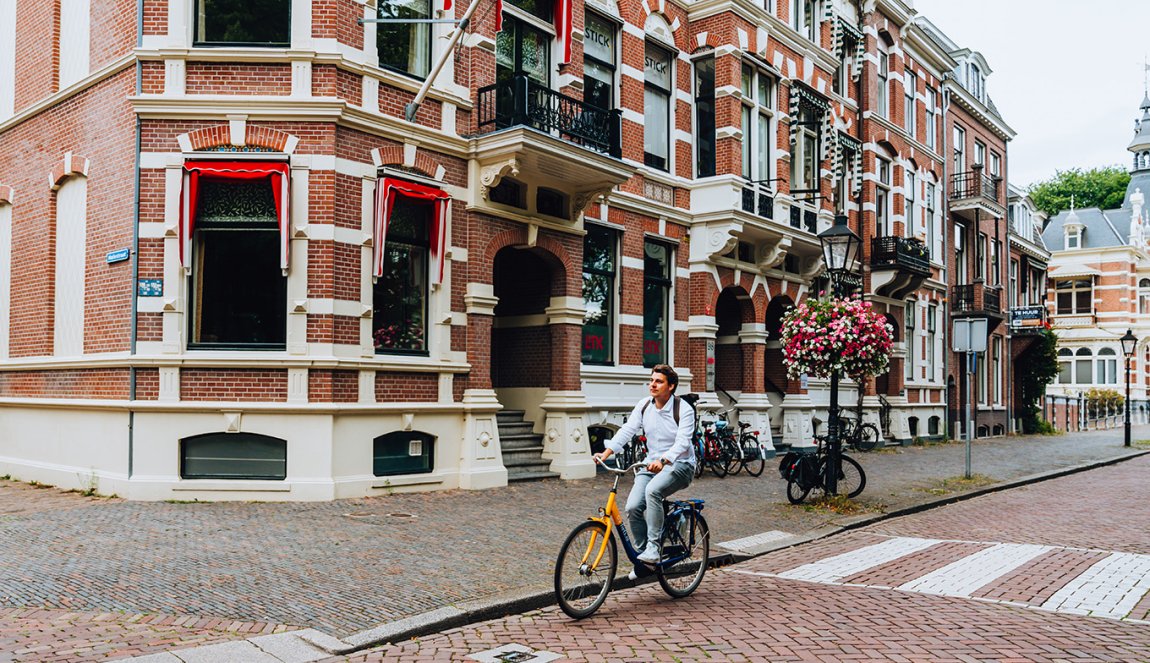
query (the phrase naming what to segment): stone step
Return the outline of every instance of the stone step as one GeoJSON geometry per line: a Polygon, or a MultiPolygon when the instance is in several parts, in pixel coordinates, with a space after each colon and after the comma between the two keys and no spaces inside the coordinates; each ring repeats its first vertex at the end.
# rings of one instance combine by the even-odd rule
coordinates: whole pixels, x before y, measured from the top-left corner
{"type": "Polygon", "coordinates": [[[526,411],[520,410],[508,410],[504,409],[497,412],[496,415],[498,423],[522,421],[526,411]]]}
{"type": "Polygon", "coordinates": [[[502,455],[504,466],[508,468],[515,467],[521,467],[527,465],[542,465],[544,468],[549,467],[551,461],[542,459],[542,446],[516,450],[504,450],[502,455]]]}
{"type": "Polygon", "coordinates": [[[543,446],[543,436],[538,434],[529,434],[511,435],[505,436],[501,434],[500,439],[501,446],[504,451],[513,450],[520,450],[526,448],[537,448],[542,450],[543,446]]]}
{"type": "Polygon", "coordinates": [[[533,422],[517,422],[515,423],[499,423],[498,428],[501,438],[508,435],[527,434],[533,434],[533,422]]]}
{"type": "Polygon", "coordinates": [[[557,479],[560,475],[557,473],[544,470],[536,471],[513,472],[509,470],[508,477],[508,482],[523,481],[528,481],[550,479],[557,479]]]}

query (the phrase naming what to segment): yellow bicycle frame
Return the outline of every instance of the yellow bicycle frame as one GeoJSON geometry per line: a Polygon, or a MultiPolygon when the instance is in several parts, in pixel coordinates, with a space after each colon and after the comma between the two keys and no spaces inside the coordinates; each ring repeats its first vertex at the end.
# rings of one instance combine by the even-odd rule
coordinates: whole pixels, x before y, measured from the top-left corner
{"type": "MultiPolygon", "coordinates": [[[[602,511],[603,515],[588,518],[605,526],[605,533],[602,541],[598,543],[598,550],[593,561],[590,565],[591,569],[596,569],[601,561],[607,549],[608,543],[612,535],[612,526],[621,525],[622,519],[616,504],[616,491],[612,490],[608,498],[606,506],[602,511]]],[[[586,564],[597,546],[593,535],[581,560],[581,564],[586,564]]]]}

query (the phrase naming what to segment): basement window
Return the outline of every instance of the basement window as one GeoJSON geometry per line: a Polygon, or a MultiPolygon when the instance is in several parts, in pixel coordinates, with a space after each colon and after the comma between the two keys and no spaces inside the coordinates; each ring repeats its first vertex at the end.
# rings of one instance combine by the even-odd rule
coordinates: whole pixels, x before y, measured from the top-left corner
{"type": "Polygon", "coordinates": [[[433,465],[435,437],[427,433],[415,431],[396,431],[375,438],[373,442],[373,472],[375,476],[390,476],[433,472],[433,465]]]}
{"type": "Polygon", "coordinates": [[[180,441],[180,475],[182,479],[269,480],[286,480],[286,440],[252,433],[221,433],[200,434],[180,441]]]}

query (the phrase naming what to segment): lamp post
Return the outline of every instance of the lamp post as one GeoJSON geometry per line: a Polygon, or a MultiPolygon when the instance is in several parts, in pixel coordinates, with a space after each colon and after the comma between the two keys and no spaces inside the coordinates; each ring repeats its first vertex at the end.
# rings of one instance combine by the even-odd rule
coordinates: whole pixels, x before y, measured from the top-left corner
{"type": "MultiPolygon", "coordinates": [[[[847,226],[848,217],[844,215],[836,215],[834,225],[818,235],[822,247],[824,260],[831,282],[832,298],[844,298],[850,284],[845,282],[854,274],[861,245],[861,238],[847,226]]],[[[840,375],[838,371],[832,371],[830,385],[828,435],[828,459],[824,481],[824,489],[828,495],[837,494],[837,480],[841,459],[840,421],[838,401],[838,392],[840,375]]]]}
{"type": "Polygon", "coordinates": [[[1130,393],[1130,372],[1131,358],[1133,357],[1138,339],[1132,334],[1132,330],[1128,329],[1126,333],[1120,340],[1123,353],[1125,357],[1125,405],[1124,428],[1124,446],[1131,447],[1130,393]]]}

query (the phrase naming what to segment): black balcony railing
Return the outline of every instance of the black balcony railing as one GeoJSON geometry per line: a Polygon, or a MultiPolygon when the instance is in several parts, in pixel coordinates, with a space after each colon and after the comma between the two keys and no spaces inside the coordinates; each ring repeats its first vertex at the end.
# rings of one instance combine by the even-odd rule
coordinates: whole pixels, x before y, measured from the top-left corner
{"type": "Polygon", "coordinates": [[[917,239],[892,236],[872,238],[871,249],[871,263],[872,267],[883,266],[896,266],[910,271],[927,275],[931,273],[929,251],[923,242],[917,239]]]}
{"type": "Polygon", "coordinates": [[[478,128],[481,134],[516,126],[527,126],[559,137],[564,140],[617,158],[621,158],[621,111],[617,109],[608,111],[554,91],[521,74],[515,76],[512,80],[481,88],[478,93],[478,128]]]}
{"type": "Polygon", "coordinates": [[[1016,335],[1029,334],[1040,334],[1047,328],[1046,315],[1046,307],[1041,305],[1026,306],[1012,307],[1010,311],[1009,324],[1012,333],[1016,335]]]}
{"type": "Polygon", "coordinates": [[[996,287],[990,287],[980,283],[952,286],[952,310],[953,314],[978,313],[991,313],[998,314],[1002,313],[1001,300],[1001,289],[996,287]]]}
{"type": "Polygon", "coordinates": [[[951,179],[951,199],[956,200],[981,197],[997,203],[999,199],[999,191],[1001,178],[984,175],[981,168],[976,168],[970,171],[954,174],[951,179]]]}
{"type": "Polygon", "coordinates": [[[757,215],[764,218],[773,218],[773,198],[769,193],[757,190],[754,186],[747,186],[742,189],[741,204],[741,209],[745,212],[757,215]]]}

